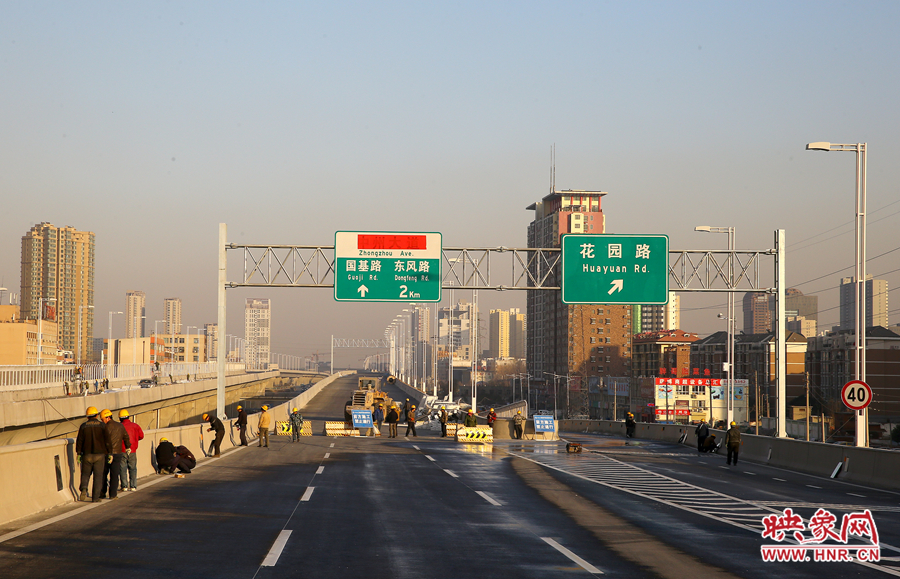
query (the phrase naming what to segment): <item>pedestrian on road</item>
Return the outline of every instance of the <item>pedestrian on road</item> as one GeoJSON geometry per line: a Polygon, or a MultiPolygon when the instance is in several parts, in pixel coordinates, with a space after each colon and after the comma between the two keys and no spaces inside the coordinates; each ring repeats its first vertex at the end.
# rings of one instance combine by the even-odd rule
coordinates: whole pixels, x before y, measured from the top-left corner
{"type": "Polygon", "coordinates": [[[292,434],[292,442],[299,442],[304,421],[302,415],[296,407],[294,407],[289,417],[292,434]]]}
{"type": "Polygon", "coordinates": [[[225,428],[221,420],[216,416],[204,413],[202,417],[204,421],[208,422],[210,426],[207,430],[207,432],[215,431],[215,438],[211,443],[207,455],[213,454],[211,455],[216,458],[220,457],[220,447],[225,434],[225,428]]]}
{"type": "Polygon", "coordinates": [[[477,426],[477,419],[472,410],[470,409],[467,414],[464,423],[464,427],[469,428],[473,428],[477,426]]]}
{"type": "Polygon", "coordinates": [[[406,415],[407,423],[407,430],[405,436],[409,436],[411,430],[413,434],[413,437],[417,437],[416,428],[416,406],[411,404],[410,409],[406,415]]]}
{"type": "Polygon", "coordinates": [[[625,424],[626,422],[626,438],[634,438],[635,431],[636,427],[636,423],[633,414],[629,412],[626,417],[625,424]]]}
{"type": "Polygon", "coordinates": [[[81,465],[80,495],[78,500],[86,502],[88,485],[93,474],[93,481],[91,498],[93,502],[100,502],[103,475],[106,458],[110,450],[108,433],[104,424],[98,418],[99,412],[96,407],[91,406],[86,409],[87,421],[80,425],[76,440],[76,454],[81,465]]]}
{"type": "Polygon", "coordinates": [[[709,435],[709,428],[706,422],[702,418],[701,420],[696,429],[695,428],[695,433],[697,437],[698,445],[698,452],[703,452],[705,440],[709,435]]]}
{"type": "Polygon", "coordinates": [[[739,430],[735,421],[730,422],[731,428],[727,431],[725,441],[727,452],[727,464],[731,465],[733,459],[733,464],[737,466],[739,452],[741,444],[741,435],[739,430]]]}
{"type": "Polygon", "coordinates": [[[515,439],[522,439],[523,434],[524,430],[524,426],[526,419],[522,414],[521,410],[516,413],[513,419],[514,429],[514,435],[515,439]]]}
{"type": "Polygon", "coordinates": [[[271,416],[268,412],[268,406],[264,404],[261,408],[262,412],[260,413],[258,425],[259,435],[259,447],[265,446],[267,449],[269,446],[269,430],[271,426],[271,416]]]}
{"type": "Polygon", "coordinates": [[[375,429],[378,435],[381,435],[380,431],[385,417],[384,408],[383,404],[378,404],[373,410],[373,421],[375,425],[375,429]]]}
{"type": "Polygon", "coordinates": [[[447,437],[447,423],[449,418],[445,406],[441,406],[440,413],[440,419],[439,417],[441,427],[442,437],[447,437]]]}
{"type": "Polygon", "coordinates": [[[492,426],[494,422],[495,422],[497,418],[497,415],[492,407],[490,409],[487,415],[487,422],[489,426],[492,426]]]}
{"type": "Polygon", "coordinates": [[[386,416],[385,422],[389,425],[389,438],[397,438],[397,425],[400,419],[400,413],[395,403],[390,408],[386,416]]]}
{"type": "Polygon", "coordinates": [[[131,443],[130,451],[123,462],[120,476],[121,480],[121,486],[120,490],[136,491],[137,471],[137,450],[139,442],[145,437],[142,428],[130,419],[127,409],[122,409],[119,413],[120,422],[128,433],[131,443]]]}
{"type": "Polygon", "coordinates": [[[234,428],[239,428],[241,446],[248,446],[247,433],[246,435],[247,427],[247,416],[246,412],[241,405],[237,406],[238,415],[236,425],[235,423],[234,428]]]}
{"type": "Polygon", "coordinates": [[[131,452],[131,442],[129,434],[122,424],[112,420],[112,413],[110,409],[105,409],[100,413],[101,421],[105,423],[109,441],[109,452],[107,456],[101,493],[101,498],[105,498],[108,489],[110,501],[116,499],[120,485],[120,475],[126,458],[131,452]]]}

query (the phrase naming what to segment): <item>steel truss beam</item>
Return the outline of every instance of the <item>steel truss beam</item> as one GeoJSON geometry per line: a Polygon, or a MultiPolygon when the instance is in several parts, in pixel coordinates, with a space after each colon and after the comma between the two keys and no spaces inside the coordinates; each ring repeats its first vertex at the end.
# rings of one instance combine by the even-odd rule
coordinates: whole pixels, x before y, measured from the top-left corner
{"type": "Polygon", "coordinates": [[[333,347],[338,348],[390,348],[390,339],[347,339],[333,338],[333,347]]]}

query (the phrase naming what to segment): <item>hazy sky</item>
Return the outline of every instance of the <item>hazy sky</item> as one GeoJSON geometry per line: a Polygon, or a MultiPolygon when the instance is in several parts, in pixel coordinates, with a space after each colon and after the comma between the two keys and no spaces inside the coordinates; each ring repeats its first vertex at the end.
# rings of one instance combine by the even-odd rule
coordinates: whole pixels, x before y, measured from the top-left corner
{"type": "MultiPolygon", "coordinates": [[[[737,249],[771,249],[774,229],[787,229],[787,283],[820,298],[820,326],[838,323],[838,278],[852,275],[855,155],[803,151],[808,141],[868,142],[869,272],[890,281],[891,323],[900,323],[900,250],[900,236],[898,72],[900,4],[893,2],[215,2],[32,2],[0,2],[0,284],[18,292],[21,235],[40,221],[96,232],[96,336],[106,336],[109,310],[123,311],[128,289],[147,292],[147,329],[163,316],[163,298],[182,297],[185,326],[216,321],[217,224],[227,223],[231,243],[331,244],[336,230],[440,231],[446,246],[524,246],[531,213],[524,208],[549,192],[549,146],[557,144],[556,187],[608,191],[603,204],[608,232],[668,234],[671,249],[725,248],[726,236],[694,233],[695,225],[736,226],[737,249]]],[[[328,351],[329,338],[379,338],[402,304],[335,303],[330,289],[292,290],[229,290],[228,333],[242,335],[243,297],[273,298],[273,350],[298,355],[328,351]]],[[[722,329],[723,295],[684,296],[683,329],[705,334],[722,329]]],[[[524,307],[524,292],[480,293],[483,307],[524,307]]],[[[367,352],[344,352],[338,363],[354,363],[367,352]]],[[[239,280],[239,260],[230,260],[229,280],[239,280]]],[[[119,315],[113,334],[125,332],[119,315]]]]}

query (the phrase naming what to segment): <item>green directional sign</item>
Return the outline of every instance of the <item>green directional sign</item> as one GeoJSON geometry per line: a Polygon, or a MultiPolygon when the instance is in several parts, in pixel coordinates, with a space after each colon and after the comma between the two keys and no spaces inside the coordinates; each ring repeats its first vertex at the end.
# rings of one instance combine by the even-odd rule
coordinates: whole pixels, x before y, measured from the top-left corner
{"type": "Polygon", "coordinates": [[[562,237],[562,302],[569,304],[665,304],[668,300],[668,236],[659,235],[571,234],[562,237]]]}
{"type": "Polygon", "coordinates": [[[340,231],[335,233],[334,288],[334,299],[340,301],[440,302],[441,298],[441,267],[442,241],[440,233],[386,232],[360,232],[340,231]]]}

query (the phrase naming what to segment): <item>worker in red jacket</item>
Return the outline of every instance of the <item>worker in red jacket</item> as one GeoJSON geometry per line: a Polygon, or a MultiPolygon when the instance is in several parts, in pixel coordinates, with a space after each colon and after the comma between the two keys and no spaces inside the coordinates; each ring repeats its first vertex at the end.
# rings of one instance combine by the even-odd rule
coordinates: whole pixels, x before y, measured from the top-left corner
{"type": "MultiPolygon", "coordinates": [[[[130,449],[130,453],[126,453],[126,457],[122,464],[120,477],[121,491],[136,491],[137,471],[137,452],[139,441],[145,437],[141,427],[130,419],[130,415],[126,409],[121,409],[119,413],[120,422],[128,434],[131,444],[130,449]]],[[[125,447],[121,451],[126,452],[125,447]]]]}
{"type": "Polygon", "coordinates": [[[494,422],[495,422],[497,418],[497,414],[495,412],[493,408],[491,408],[488,413],[487,416],[487,421],[489,426],[492,426],[494,422]]]}

